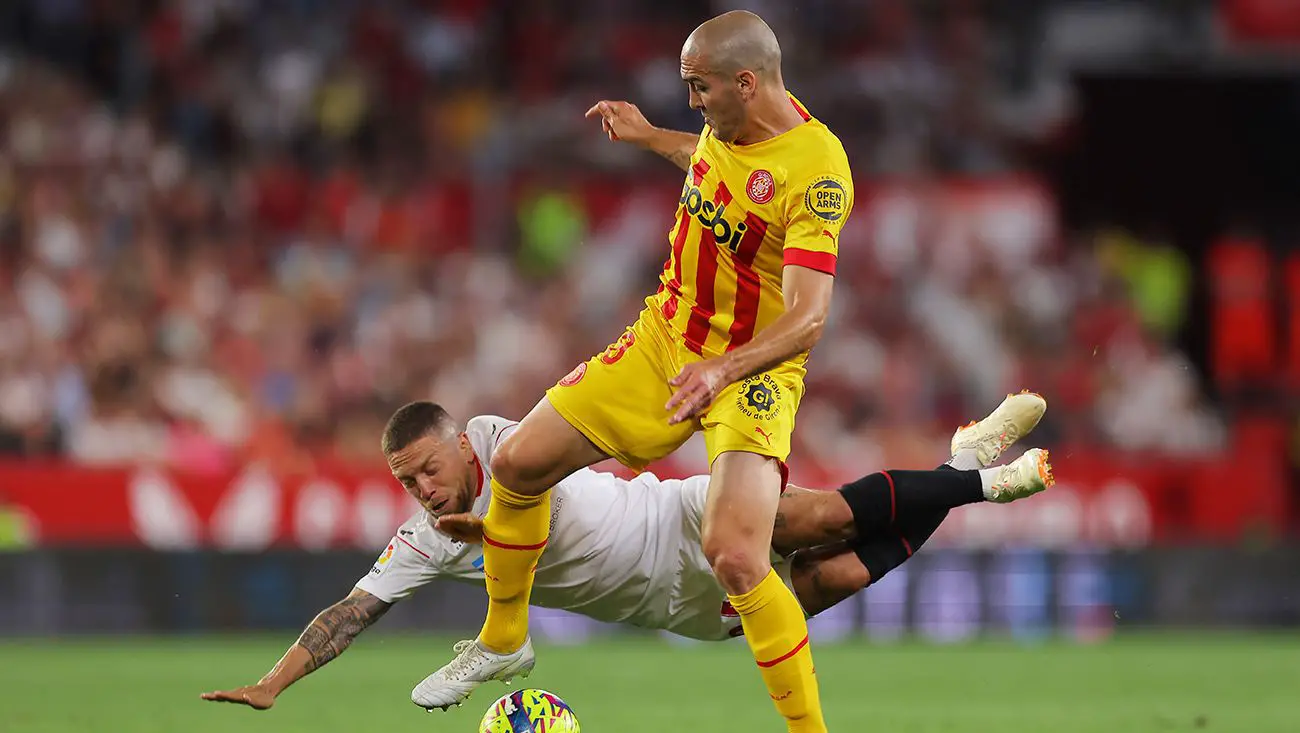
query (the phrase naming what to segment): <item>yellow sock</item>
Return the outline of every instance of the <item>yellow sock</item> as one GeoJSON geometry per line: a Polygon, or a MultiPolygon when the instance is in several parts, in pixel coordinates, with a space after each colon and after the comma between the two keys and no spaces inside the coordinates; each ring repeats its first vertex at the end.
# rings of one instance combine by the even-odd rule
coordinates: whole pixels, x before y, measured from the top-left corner
{"type": "Polygon", "coordinates": [[[496,653],[509,653],[521,647],[528,633],[528,611],[534,570],[548,539],[550,515],[550,490],[534,497],[516,494],[494,480],[490,483],[492,491],[488,512],[484,519],[484,571],[489,602],[486,618],[479,636],[480,644],[496,653]]]}
{"type": "Polygon", "coordinates": [[[822,714],[805,617],[795,597],[774,571],[770,572],[753,590],[739,596],[729,596],[730,603],[740,615],[746,638],[777,710],[786,720],[790,733],[825,733],[827,729],[822,714]]]}

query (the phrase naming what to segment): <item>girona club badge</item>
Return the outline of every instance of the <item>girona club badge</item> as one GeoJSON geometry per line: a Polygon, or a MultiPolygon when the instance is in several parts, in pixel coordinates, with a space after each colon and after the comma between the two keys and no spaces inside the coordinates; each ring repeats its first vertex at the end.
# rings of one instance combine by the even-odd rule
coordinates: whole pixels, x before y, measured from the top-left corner
{"type": "Polygon", "coordinates": [[[752,172],[748,180],[746,190],[749,197],[754,203],[762,205],[768,203],[774,198],[775,184],[771,173],[763,169],[759,169],[752,172]]]}
{"type": "Polygon", "coordinates": [[[570,387],[579,383],[585,374],[587,369],[587,363],[583,362],[578,365],[568,374],[558,382],[559,386],[566,387],[570,387]]]}

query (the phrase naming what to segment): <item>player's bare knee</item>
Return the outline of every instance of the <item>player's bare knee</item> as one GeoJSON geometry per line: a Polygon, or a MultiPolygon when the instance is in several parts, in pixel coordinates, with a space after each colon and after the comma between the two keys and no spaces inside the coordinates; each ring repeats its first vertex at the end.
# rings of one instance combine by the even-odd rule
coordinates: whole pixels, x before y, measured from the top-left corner
{"type": "Polygon", "coordinates": [[[521,441],[511,435],[498,446],[491,459],[490,466],[493,478],[502,485],[517,493],[526,494],[538,494],[550,487],[545,480],[551,468],[547,463],[554,463],[534,450],[530,450],[525,441],[521,441]]]}
{"type": "Polygon", "coordinates": [[[743,549],[723,546],[725,547],[705,547],[705,553],[715,576],[724,589],[733,594],[748,592],[758,585],[772,568],[767,556],[743,549]]]}

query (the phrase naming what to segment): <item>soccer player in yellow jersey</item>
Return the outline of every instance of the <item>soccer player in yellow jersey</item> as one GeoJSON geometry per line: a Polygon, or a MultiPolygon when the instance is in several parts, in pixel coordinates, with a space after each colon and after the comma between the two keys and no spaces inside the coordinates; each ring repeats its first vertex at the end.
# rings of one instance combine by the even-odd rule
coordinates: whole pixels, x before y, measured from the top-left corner
{"type": "Polygon", "coordinates": [[[671,453],[698,430],[703,430],[711,468],[702,533],[703,551],[735,610],[773,701],[791,731],[825,731],[804,615],[794,595],[772,569],[769,548],[809,352],[821,335],[831,300],[839,236],[854,204],[850,168],[840,141],[788,93],[782,80],[780,47],[773,32],[757,15],[738,11],[717,16],[693,30],[681,52],[681,75],[688,88],[690,106],[703,114],[705,127],[699,135],[656,129],[628,102],[600,101],[587,114],[600,117],[609,138],[648,147],[687,171],[658,293],[648,298],[639,319],[605,350],[563,377],[502,444],[491,460],[492,498],[484,521],[484,570],[489,601],[486,621],[475,643],[461,646],[457,658],[421,683],[429,708],[458,703],[483,681],[527,674],[535,662],[526,624],[533,571],[549,537],[550,488],[574,471],[612,456],[635,470],[671,453]]]}

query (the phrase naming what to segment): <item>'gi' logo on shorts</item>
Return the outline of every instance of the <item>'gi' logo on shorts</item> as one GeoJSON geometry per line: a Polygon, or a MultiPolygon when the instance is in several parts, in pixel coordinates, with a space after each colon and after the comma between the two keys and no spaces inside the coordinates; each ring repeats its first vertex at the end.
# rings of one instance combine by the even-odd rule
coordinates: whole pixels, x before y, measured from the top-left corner
{"type": "Polygon", "coordinates": [[[781,395],[780,387],[769,374],[763,374],[745,380],[742,384],[740,392],[737,398],[737,407],[744,414],[752,419],[770,420],[779,413],[779,402],[781,395]]]}

